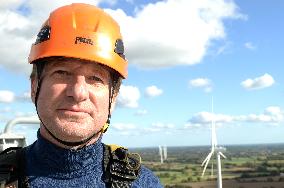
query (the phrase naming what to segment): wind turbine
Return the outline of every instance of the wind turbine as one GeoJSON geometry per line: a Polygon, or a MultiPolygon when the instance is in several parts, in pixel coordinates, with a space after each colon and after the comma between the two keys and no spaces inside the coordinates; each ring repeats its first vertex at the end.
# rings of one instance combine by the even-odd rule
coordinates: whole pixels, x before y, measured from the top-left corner
{"type": "Polygon", "coordinates": [[[168,147],[164,146],[159,145],[159,154],[161,159],[161,163],[165,162],[163,161],[167,159],[167,148],[168,147]]]}
{"type": "Polygon", "coordinates": [[[163,158],[164,160],[163,153],[163,149],[161,145],[159,145],[159,152],[161,163],[162,165],[163,163],[163,158]]]}
{"type": "Polygon", "coordinates": [[[167,158],[167,146],[165,144],[163,149],[164,155],[164,160],[168,159],[167,158]]]}
{"type": "MultiPolygon", "coordinates": [[[[203,162],[201,166],[204,167],[202,174],[202,178],[203,177],[209,162],[211,158],[214,154],[216,154],[217,160],[217,188],[222,188],[222,182],[221,165],[221,155],[224,159],[225,158],[227,157],[221,152],[226,150],[225,149],[224,147],[218,147],[217,144],[216,132],[215,123],[215,118],[213,114],[213,98],[212,96],[211,112],[212,110],[211,129],[211,150],[210,152],[203,162]]],[[[212,174],[213,172],[213,165],[212,167],[212,174]]]]}

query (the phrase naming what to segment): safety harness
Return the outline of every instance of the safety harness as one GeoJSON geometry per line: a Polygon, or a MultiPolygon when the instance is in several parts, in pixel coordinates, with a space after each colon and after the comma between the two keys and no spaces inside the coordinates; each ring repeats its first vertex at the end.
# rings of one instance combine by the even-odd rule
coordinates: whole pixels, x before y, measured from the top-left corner
{"type": "MultiPolygon", "coordinates": [[[[105,182],[106,188],[130,188],[134,180],[138,177],[141,165],[141,159],[139,154],[135,153],[130,153],[127,149],[120,146],[103,144],[104,148],[104,152],[103,171],[102,180],[105,182]]],[[[25,168],[25,152],[26,148],[12,147],[14,148],[9,148],[0,153],[0,188],[29,188],[28,179],[24,174],[25,168]]]]}

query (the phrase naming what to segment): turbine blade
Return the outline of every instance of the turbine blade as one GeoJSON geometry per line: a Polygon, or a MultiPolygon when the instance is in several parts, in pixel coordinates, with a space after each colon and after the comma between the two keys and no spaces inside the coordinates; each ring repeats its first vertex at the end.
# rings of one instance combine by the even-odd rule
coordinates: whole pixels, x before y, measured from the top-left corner
{"type": "Polygon", "coordinates": [[[208,159],[211,153],[215,152],[213,151],[211,151],[204,160],[201,165],[202,166],[204,166],[205,163],[208,159]]]}
{"type": "Polygon", "coordinates": [[[209,154],[202,163],[201,166],[203,167],[205,163],[208,159],[209,154]]]}
{"type": "Polygon", "coordinates": [[[212,152],[210,153],[209,154],[207,157],[208,158],[205,165],[202,173],[202,177],[203,177],[206,170],[208,164],[213,153],[212,152]]]}
{"type": "Polygon", "coordinates": [[[222,156],[222,157],[226,159],[226,156],[221,152],[218,153],[222,156]]]}

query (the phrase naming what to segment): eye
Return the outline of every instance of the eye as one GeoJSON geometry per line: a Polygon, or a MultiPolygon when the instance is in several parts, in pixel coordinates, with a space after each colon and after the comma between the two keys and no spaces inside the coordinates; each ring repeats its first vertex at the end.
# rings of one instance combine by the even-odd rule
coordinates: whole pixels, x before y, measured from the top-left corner
{"type": "Polygon", "coordinates": [[[58,70],[54,70],[52,74],[51,75],[54,79],[59,80],[69,80],[71,73],[65,70],[60,69],[58,70]]]}
{"type": "Polygon", "coordinates": [[[97,76],[92,76],[88,77],[88,79],[94,82],[98,82],[103,83],[103,80],[97,76]]]}
{"type": "Polygon", "coordinates": [[[58,70],[54,72],[56,74],[63,75],[67,76],[71,74],[70,73],[66,71],[62,70],[58,70]]]}

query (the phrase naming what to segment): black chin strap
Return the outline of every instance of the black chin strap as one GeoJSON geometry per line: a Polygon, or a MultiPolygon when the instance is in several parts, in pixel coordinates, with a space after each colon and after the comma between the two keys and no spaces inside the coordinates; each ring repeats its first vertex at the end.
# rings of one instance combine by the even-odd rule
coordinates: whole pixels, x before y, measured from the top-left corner
{"type": "Polygon", "coordinates": [[[109,124],[110,124],[111,112],[111,105],[114,92],[114,88],[112,82],[112,78],[110,79],[109,86],[109,101],[108,114],[108,118],[105,126],[99,131],[94,133],[94,134],[87,138],[83,140],[75,142],[71,142],[62,140],[55,136],[46,126],[41,119],[39,114],[38,111],[38,106],[37,104],[41,86],[43,78],[44,77],[41,77],[43,69],[45,65],[45,63],[40,63],[36,64],[37,68],[37,72],[38,80],[37,88],[35,98],[35,105],[37,114],[41,123],[46,130],[53,139],[62,144],[68,146],[79,146],[87,143],[98,134],[101,132],[104,133],[106,132],[109,124]]]}
{"type": "Polygon", "coordinates": [[[39,118],[42,124],[46,130],[52,137],[53,138],[58,142],[64,145],[69,146],[79,146],[87,143],[100,132],[102,131],[96,132],[92,135],[86,139],[80,141],[74,142],[65,141],[58,138],[52,133],[49,130],[45,125],[40,118],[39,116],[39,118]]]}

